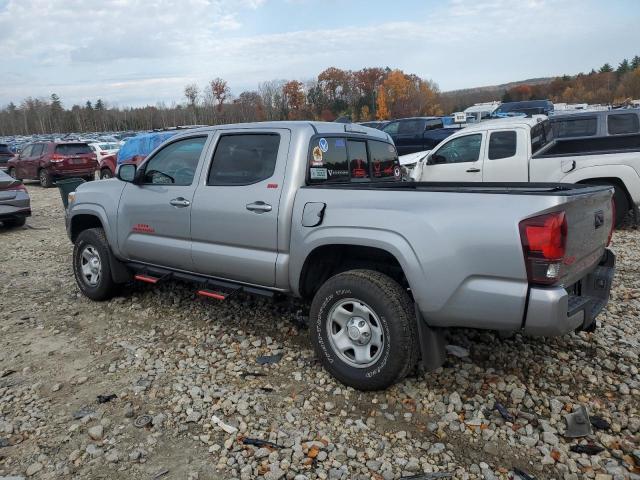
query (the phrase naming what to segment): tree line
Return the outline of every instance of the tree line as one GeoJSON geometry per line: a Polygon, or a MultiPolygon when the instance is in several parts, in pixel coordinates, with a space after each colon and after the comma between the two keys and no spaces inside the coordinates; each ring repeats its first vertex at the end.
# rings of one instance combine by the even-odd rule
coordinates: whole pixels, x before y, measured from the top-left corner
{"type": "Polygon", "coordinates": [[[54,93],[48,98],[27,98],[17,105],[12,102],[0,110],[0,135],[16,135],[75,132],[119,131],[157,129],[181,125],[234,123],[255,121],[312,119],[332,121],[341,116],[347,116],[353,121],[362,121],[420,115],[438,115],[444,113],[438,104],[440,92],[437,85],[432,81],[398,70],[376,67],[353,71],[330,67],[319,74],[316,79],[303,82],[295,80],[276,80],[260,83],[257,90],[245,91],[234,97],[226,80],[216,77],[205,85],[190,84],[183,87],[184,102],[169,105],[163,104],[134,108],[121,108],[109,105],[102,99],[65,109],[59,96],[54,93]]]}
{"type": "Polygon", "coordinates": [[[640,97],[640,56],[624,59],[615,69],[608,63],[591,72],[539,80],[502,89],[481,88],[455,92],[441,93],[436,82],[396,69],[374,67],[353,71],[330,67],[323,71],[314,79],[303,82],[296,80],[274,80],[261,83],[256,90],[244,91],[234,97],[226,80],[216,77],[205,85],[189,84],[184,87],[182,102],[134,107],[111,106],[102,99],[65,108],[61,98],[54,93],[48,98],[27,98],[18,103],[11,102],[0,110],[0,135],[19,135],[76,132],[123,131],[161,129],[180,125],[229,123],[259,121],[311,119],[329,121],[344,116],[353,121],[383,120],[420,115],[440,115],[462,110],[474,103],[496,100],[511,101],[549,98],[552,102],[621,104],[640,97]]]}
{"type": "Polygon", "coordinates": [[[476,102],[486,102],[494,100],[500,100],[504,102],[543,99],[549,99],[555,103],[582,103],[612,105],[624,105],[635,99],[640,99],[640,56],[635,55],[631,60],[623,59],[615,69],[610,63],[606,63],[596,70],[571,76],[568,75],[521,84],[499,91],[483,89],[474,89],[463,91],[446,93],[441,96],[440,102],[445,111],[459,111],[476,102]]]}

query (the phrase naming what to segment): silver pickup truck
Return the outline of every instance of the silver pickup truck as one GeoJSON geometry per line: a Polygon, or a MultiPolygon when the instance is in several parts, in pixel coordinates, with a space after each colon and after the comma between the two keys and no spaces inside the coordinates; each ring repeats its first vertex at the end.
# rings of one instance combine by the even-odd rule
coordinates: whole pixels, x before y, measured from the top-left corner
{"type": "Polygon", "coordinates": [[[608,301],[614,267],[614,255],[606,248],[612,233],[612,189],[603,186],[554,184],[478,184],[402,182],[396,149],[387,133],[357,125],[315,122],[274,122],[207,127],[178,134],[159,147],[138,167],[122,164],[115,179],[84,184],[68,197],[67,230],[74,245],[73,267],[79,288],[89,299],[104,300],[116,295],[119,286],[131,281],[154,283],[177,280],[191,282],[197,295],[222,300],[239,291],[268,295],[288,294],[310,301],[310,339],[325,368],[342,382],[359,389],[382,389],[402,379],[417,363],[431,369],[443,362],[443,328],[465,327],[540,335],[556,335],[595,328],[595,318],[608,301]]]}

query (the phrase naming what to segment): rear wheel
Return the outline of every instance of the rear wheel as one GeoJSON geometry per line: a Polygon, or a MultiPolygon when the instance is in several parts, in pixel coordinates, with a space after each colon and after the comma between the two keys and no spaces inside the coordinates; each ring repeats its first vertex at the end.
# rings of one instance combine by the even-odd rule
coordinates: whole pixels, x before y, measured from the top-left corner
{"type": "Polygon", "coordinates": [[[38,174],[38,178],[41,186],[44,188],[49,188],[53,185],[53,181],[51,177],[48,172],[44,169],[41,169],[38,174]]]}
{"type": "Polygon", "coordinates": [[[24,226],[26,222],[26,217],[17,217],[19,218],[15,218],[4,220],[3,221],[4,225],[11,228],[24,226]]]}
{"type": "Polygon", "coordinates": [[[8,173],[12,178],[17,179],[18,179],[17,176],[15,168],[14,169],[13,167],[8,170],[8,173]]]}
{"type": "Polygon", "coordinates": [[[74,243],[73,258],[73,265],[76,282],[82,293],[90,299],[100,301],[109,299],[118,293],[119,285],[113,281],[110,268],[110,259],[111,253],[103,228],[92,228],[80,233],[74,243]]]}
{"type": "Polygon", "coordinates": [[[585,183],[607,186],[614,188],[614,192],[613,199],[615,207],[615,211],[616,215],[615,222],[616,227],[621,226],[627,215],[631,207],[625,190],[618,184],[610,182],[593,180],[585,183]]]}
{"type": "Polygon", "coordinates": [[[310,314],[310,333],[313,346],[324,367],[340,382],[359,390],[376,390],[383,389],[403,379],[417,362],[418,350],[415,315],[409,295],[397,282],[382,273],[369,270],[351,270],[334,276],[321,286],[312,302],[310,314]]]}
{"type": "Polygon", "coordinates": [[[102,169],[100,173],[100,178],[103,179],[108,179],[113,178],[113,175],[111,171],[107,168],[103,169],[102,169]]]}

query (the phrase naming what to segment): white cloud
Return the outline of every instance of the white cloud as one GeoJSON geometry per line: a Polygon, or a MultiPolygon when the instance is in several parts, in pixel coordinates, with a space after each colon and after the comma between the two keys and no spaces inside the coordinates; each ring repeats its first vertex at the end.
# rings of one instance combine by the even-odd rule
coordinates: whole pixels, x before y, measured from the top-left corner
{"type": "MultiPolygon", "coordinates": [[[[260,10],[272,7],[263,0],[9,0],[0,4],[0,56],[5,61],[0,82],[0,104],[30,96],[46,96],[55,91],[68,103],[103,97],[122,104],[154,104],[157,100],[181,101],[183,85],[195,81],[202,85],[217,76],[227,79],[234,93],[274,78],[309,79],[330,66],[355,69],[371,66],[391,66],[434,79],[444,89],[461,88],[551,74],[571,73],[639,52],[620,50],[636,46],[634,14],[615,22],[607,17],[609,10],[587,0],[450,0],[446,5],[438,1],[425,17],[413,15],[409,6],[405,21],[384,21],[387,6],[371,4],[372,9],[380,8],[380,21],[359,22],[356,14],[352,24],[331,28],[330,16],[286,22],[288,27],[262,29],[250,26],[250,21],[267,23],[260,10]]],[[[289,0],[276,6],[288,21],[289,10],[299,8],[312,0],[289,0]]],[[[403,8],[402,2],[393,8],[403,8]]]]}

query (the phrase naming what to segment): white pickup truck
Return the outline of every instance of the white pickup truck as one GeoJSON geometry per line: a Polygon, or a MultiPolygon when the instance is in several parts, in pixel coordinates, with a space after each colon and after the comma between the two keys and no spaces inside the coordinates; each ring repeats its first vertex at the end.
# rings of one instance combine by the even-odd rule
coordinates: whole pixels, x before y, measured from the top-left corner
{"type": "Polygon", "coordinates": [[[602,145],[596,143],[601,139],[593,139],[589,142],[579,139],[555,139],[549,122],[545,116],[537,115],[530,118],[509,118],[488,121],[462,129],[442,142],[432,150],[412,159],[400,159],[401,163],[409,165],[416,162],[410,176],[414,181],[443,182],[551,182],[596,184],[613,186],[615,190],[616,223],[620,224],[629,211],[633,210],[637,223],[640,200],[640,135],[625,135],[613,140],[609,137],[602,139],[602,145]]]}

